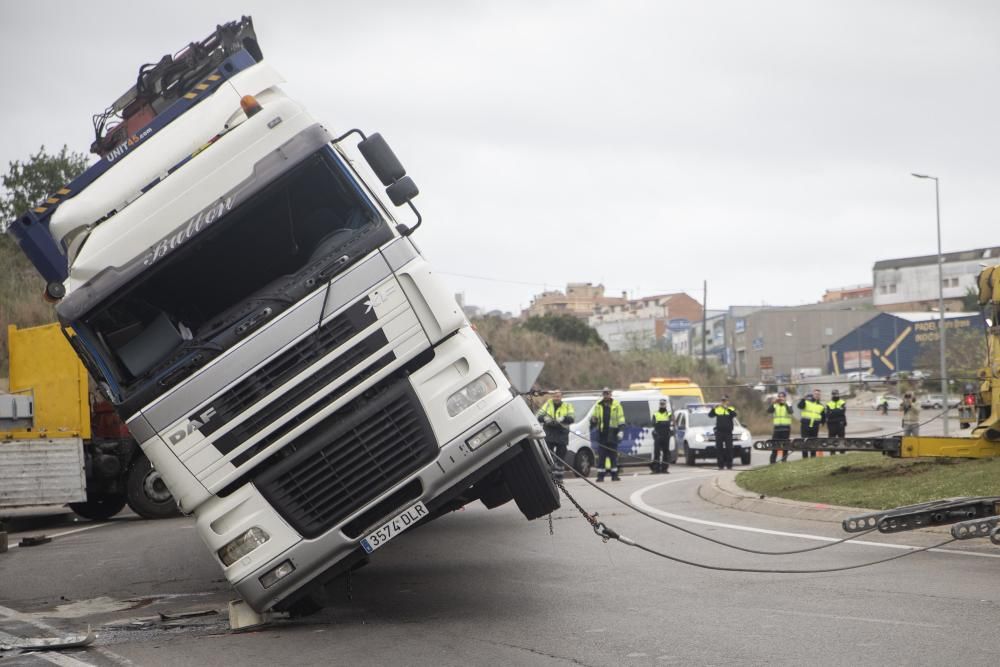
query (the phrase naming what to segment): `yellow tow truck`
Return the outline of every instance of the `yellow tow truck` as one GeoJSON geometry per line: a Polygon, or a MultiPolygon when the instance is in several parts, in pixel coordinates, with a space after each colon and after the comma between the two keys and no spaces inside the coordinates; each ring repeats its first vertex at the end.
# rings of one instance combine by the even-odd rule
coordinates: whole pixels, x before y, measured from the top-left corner
{"type": "Polygon", "coordinates": [[[96,398],[89,389],[88,375],[57,323],[28,328],[8,325],[9,393],[0,393],[0,514],[14,508],[67,505],[84,518],[99,520],[115,515],[127,505],[143,518],[159,518],[174,515],[178,509],[168,489],[118,417],[110,403],[96,398]]]}

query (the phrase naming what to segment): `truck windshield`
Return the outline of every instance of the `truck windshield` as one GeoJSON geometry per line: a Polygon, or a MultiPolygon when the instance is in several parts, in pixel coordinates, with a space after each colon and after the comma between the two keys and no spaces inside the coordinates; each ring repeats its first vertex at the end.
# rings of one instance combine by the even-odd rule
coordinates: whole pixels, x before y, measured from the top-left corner
{"type": "Polygon", "coordinates": [[[326,147],[271,183],[154,264],[152,268],[74,324],[86,334],[88,351],[96,358],[98,370],[120,400],[154,377],[163,388],[165,376],[180,363],[185,363],[186,375],[321,285],[391,237],[388,225],[364,196],[332,150],[326,147]]]}

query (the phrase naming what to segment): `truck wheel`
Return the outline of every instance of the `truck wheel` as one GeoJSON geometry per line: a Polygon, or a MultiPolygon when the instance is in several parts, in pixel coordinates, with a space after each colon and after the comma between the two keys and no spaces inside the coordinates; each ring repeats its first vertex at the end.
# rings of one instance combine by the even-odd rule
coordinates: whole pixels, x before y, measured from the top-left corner
{"type": "Polygon", "coordinates": [[[126,506],[126,497],[117,495],[100,495],[88,496],[88,501],[77,503],[70,503],[69,506],[75,513],[84,518],[96,521],[106,520],[119,513],[126,506]]]}
{"type": "Polygon", "coordinates": [[[505,464],[502,469],[505,481],[518,507],[527,519],[532,520],[548,514],[560,507],[559,496],[551,477],[550,466],[537,445],[529,441],[523,441],[521,453],[505,464]]]}
{"type": "Polygon", "coordinates": [[[684,446],[685,464],[689,466],[696,466],[696,458],[695,451],[694,453],[685,442],[684,446]]]}
{"type": "Polygon", "coordinates": [[[676,445],[676,441],[671,437],[671,442],[673,442],[674,446],[673,448],[669,450],[669,455],[668,459],[670,464],[676,464],[678,459],[678,453],[676,445]]]}
{"type": "Polygon", "coordinates": [[[740,456],[740,460],[742,465],[750,465],[751,461],[751,453],[750,449],[742,449],[740,456]]]}
{"type": "Polygon", "coordinates": [[[576,454],[574,461],[574,466],[577,472],[577,476],[584,478],[589,477],[593,464],[593,453],[588,449],[580,449],[576,454]]]}
{"type": "Polygon", "coordinates": [[[151,463],[145,455],[140,454],[135,459],[128,470],[126,482],[126,492],[128,504],[133,511],[140,516],[147,519],[166,518],[178,514],[177,506],[169,490],[166,486],[160,474],[153,468],[151,463]]]}

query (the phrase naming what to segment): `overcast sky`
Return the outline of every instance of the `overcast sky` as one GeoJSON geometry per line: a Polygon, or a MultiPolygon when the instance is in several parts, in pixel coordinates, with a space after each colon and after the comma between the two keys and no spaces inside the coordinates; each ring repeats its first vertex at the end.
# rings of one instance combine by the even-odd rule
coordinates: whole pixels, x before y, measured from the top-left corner
{"type": "Polygon", "coordinates": [[[355,127],[384,134],[422,190],[416,202],[425,222],[414,238],[456,292],[475,305],[517,311],[543,288],[564,288],[566,281],[602,282],[613,295],[627,290],[630,296],[685,290],[700,300],[702,280],[709,280],[709,308],[740,304],[796,304],[817,301],[825,288],[869,282],[875,260],[936,253],[933,182],[911,178],[913,171],[940,176],[943,249],[947,252],[997,244],[1000,201],[1000,3],[947,1],[771,2],[546,2],[537,0],[482,2],[298,2],[69,2],[0,0],[0,168],[45,146],[86,152],[92,140],[91,115],[105,108],[134,82],[138,66],[204,37],[219,23],[252,14],[265,58],[288,79],[284,87],[334,132],[355,127]]]}

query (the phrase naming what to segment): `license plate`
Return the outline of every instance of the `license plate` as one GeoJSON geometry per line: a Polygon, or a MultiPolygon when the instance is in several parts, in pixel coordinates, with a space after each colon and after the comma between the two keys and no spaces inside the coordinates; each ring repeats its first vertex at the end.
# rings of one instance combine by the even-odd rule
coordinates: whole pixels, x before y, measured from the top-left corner
{"type": "Polygon", "coordinates": [[[360,541],[362,547],[368,554],[380,547],[428,515],[428,511],[423,502],[419,502],[388,521],[360,541]]]}

